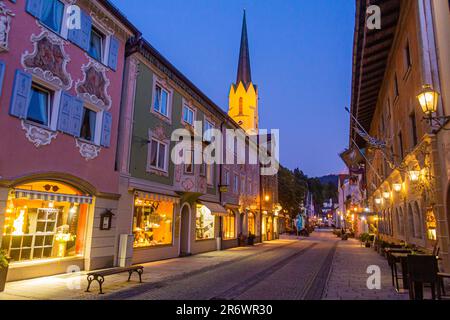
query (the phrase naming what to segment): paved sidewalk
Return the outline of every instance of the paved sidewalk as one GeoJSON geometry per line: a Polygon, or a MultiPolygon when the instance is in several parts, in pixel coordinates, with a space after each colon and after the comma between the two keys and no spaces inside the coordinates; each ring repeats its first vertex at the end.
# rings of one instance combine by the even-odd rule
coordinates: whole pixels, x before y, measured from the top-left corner
{"type": "Polygon", "coordinates": [[[391,271],[386,259],[382,257],[371,248],[361,247],[360,242],[354,239],[350,239],[347,241],[340,241],[335,254],[326,289],[323,299],[328,300],[408,300],[408,294],[398,294],[392,286],[391,271]],[[369,290],[367,287],[367,281],[370,274],[367,274],[367,268],[372,265],[379,266],[381,270],[381,289],[369,290]]]}
{"type": "MultiPolygon", "coordinates": [[[[82,299],[108,299],[108,295],[117,293],[123,290],[128,290],[134,287],[143,286],[136,281],[137,275],[133,274],[131,283],[126,282],[128,274],[111,275],[107,277],[103,286],[103,290],[106,294],[98,296],[98,284],[93,282],[90,293],[83,292],[87,286],[86,272],[79,273],[67,274],[28,280],[7,283],[5,292],[0,293],[0,300],[22,300],[26,299],[37,300],[59,300],[82,299]],[[70,286],[75,289],[69,289],[70,286]]],[[[291,240],[277,240],[249,247],[240,247],[227,250],[210,252],[189,257],[172,259],[142,264],[145,267],[142,279],[144,283],[158,285],[158,283],[180,280],[187,276],[199,273],[241,260],[244,260],[260,253],[277,249],[283,246],[288,246],[298,242],[291,240]]]]}

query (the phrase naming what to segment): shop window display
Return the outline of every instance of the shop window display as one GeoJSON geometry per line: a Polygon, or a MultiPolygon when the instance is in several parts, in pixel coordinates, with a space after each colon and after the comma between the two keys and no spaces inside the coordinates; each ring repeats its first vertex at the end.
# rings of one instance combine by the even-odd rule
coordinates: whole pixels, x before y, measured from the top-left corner
{"type": "Polygon", "coordinates": [[[161,201],[153,201],[137,198],[135,200],[135,207],[133,223],[134,245],[135,248],[144,247],[149,247],[163,245],[168,245],[172,244],[173,231],[173,203],[161,201]]]}
{"type": "Polygon", "coordinates": [[[236,218],[234,213],[230,210],[228,210],[228,216],[223,217],[223,238],[227,240],[236,238],[236,218]]]}
{"type": "Polygon", "coordinates": [[[79,256],[83,254],[87,216],[90,203],[83,203],[87,198],[78,196],[76,191],[64,185],[51,183],[36,183],[21,186],[11,192],[8,200],[1,244],[2,249],[6,250],[11,258],[12,262],[79,256]],[[48,185],[53,192],[46,191],[48,185]]]}
{"type": "Polygon", "coordinates": [[[214,233],[215,217],[207,207],[203,205],[198,205],[196,212],[196,240],[214,239],[214,233]]]}

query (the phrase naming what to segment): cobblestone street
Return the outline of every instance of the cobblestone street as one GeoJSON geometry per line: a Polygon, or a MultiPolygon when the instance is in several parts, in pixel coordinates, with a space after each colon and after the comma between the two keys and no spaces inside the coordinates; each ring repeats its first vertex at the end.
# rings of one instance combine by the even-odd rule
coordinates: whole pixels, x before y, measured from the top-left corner
{"type": "Polygon", "coordinates": [[[140,284],[135,281],[127,284],[125,275],[115,275],[106,278],[104,289],[106,294],[98,296],[95,283],[92,292],[85,293],[86,282],[84,273],[65,275],[8,283],[5,293],[0,294],[0,300],[9,299],[144,299],[152,300],[167,299],[178,299],[195,300],[199,299],[274,300],[316,300],[323,299],[330,300],[387,299],[391,300],[408,299],[407,295],[398,295],[392,287],[389,268],[386,261],[371,249],[362,248],[357,240],[341,241],[328,231],[319,231],[312,234],[310,238],[280,240],[262,244],[252,247],[240,248],[145,264],[144,283],[140,284]],[[369,275],[365,272],[370,265],[378,265],[381,270],[381,290],[369,290],[365,284],[369,275]],[[67,284],[78,284],[81,288],[69,290],[67,284]]]}

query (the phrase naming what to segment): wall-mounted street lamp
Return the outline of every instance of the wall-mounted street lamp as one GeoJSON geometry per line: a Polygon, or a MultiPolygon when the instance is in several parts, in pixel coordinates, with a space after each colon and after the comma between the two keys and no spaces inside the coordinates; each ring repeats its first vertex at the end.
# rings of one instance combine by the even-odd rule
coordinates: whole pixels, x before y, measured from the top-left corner
{"type": "Polygon", "coordinates": [[[390,198],[390,192],[386,191],[384,192],[383,193],[383,198],[387,200],[390,198]]]}
{"type": "Polygon", "coordinates": [[[394,191],[398,193],[401,192],[402,188],[402,184],[400,183],[396,183],[392,185],[394,186],[393,187],[394,191]]]}
{"type": "Polygon", "coordinates": [[[445,123],[450,120],[450,116],[432,116],[437,112],[437,108],[440,94],[434,90],[432,86],[427,84],[422,87],[422,90],[417,97],[422,110],[426,116],[425,119],[429,122],[430,126],[436,126],[440,129],[442,129],[445,123]]]}
{"type": "Polygon", "coordinates": [[[270,196],[268,195],[265,196],[265,201],[268,202],[269,202],[270,198],[270,196]]]}
{"type": "Polygon", "coordinates": [[[419,181],[420,175],[420,171],[416,170],[411,170],[407,172],[409,173],[408,174],[411,182],[415,182],[419,181]]]}
{"type": "Polygon", "coordinates": [[[374,200],[377,205],[380,205],[382,203],[382,199],[380,198],[375,198],[374,200]]]}

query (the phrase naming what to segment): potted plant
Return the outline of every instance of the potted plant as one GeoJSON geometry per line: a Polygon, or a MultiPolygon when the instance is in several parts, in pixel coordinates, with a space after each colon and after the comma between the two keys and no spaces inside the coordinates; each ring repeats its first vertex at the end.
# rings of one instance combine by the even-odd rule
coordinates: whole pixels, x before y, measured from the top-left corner
{"type": "Polygon", "coordinates": [[[250,233],[249,234],[247,238],[247,241],[248,245],[254,246],[252,245],[254,245],[255,235],[254,235],[250,233]]]}
{"type": "Polygon", "coordinates": [[[5,288],[7,276],[9,265],[9,259],[7,256],[6,251],[2,250],[0,250],[0,292],[3,292],[5,288]]]}

